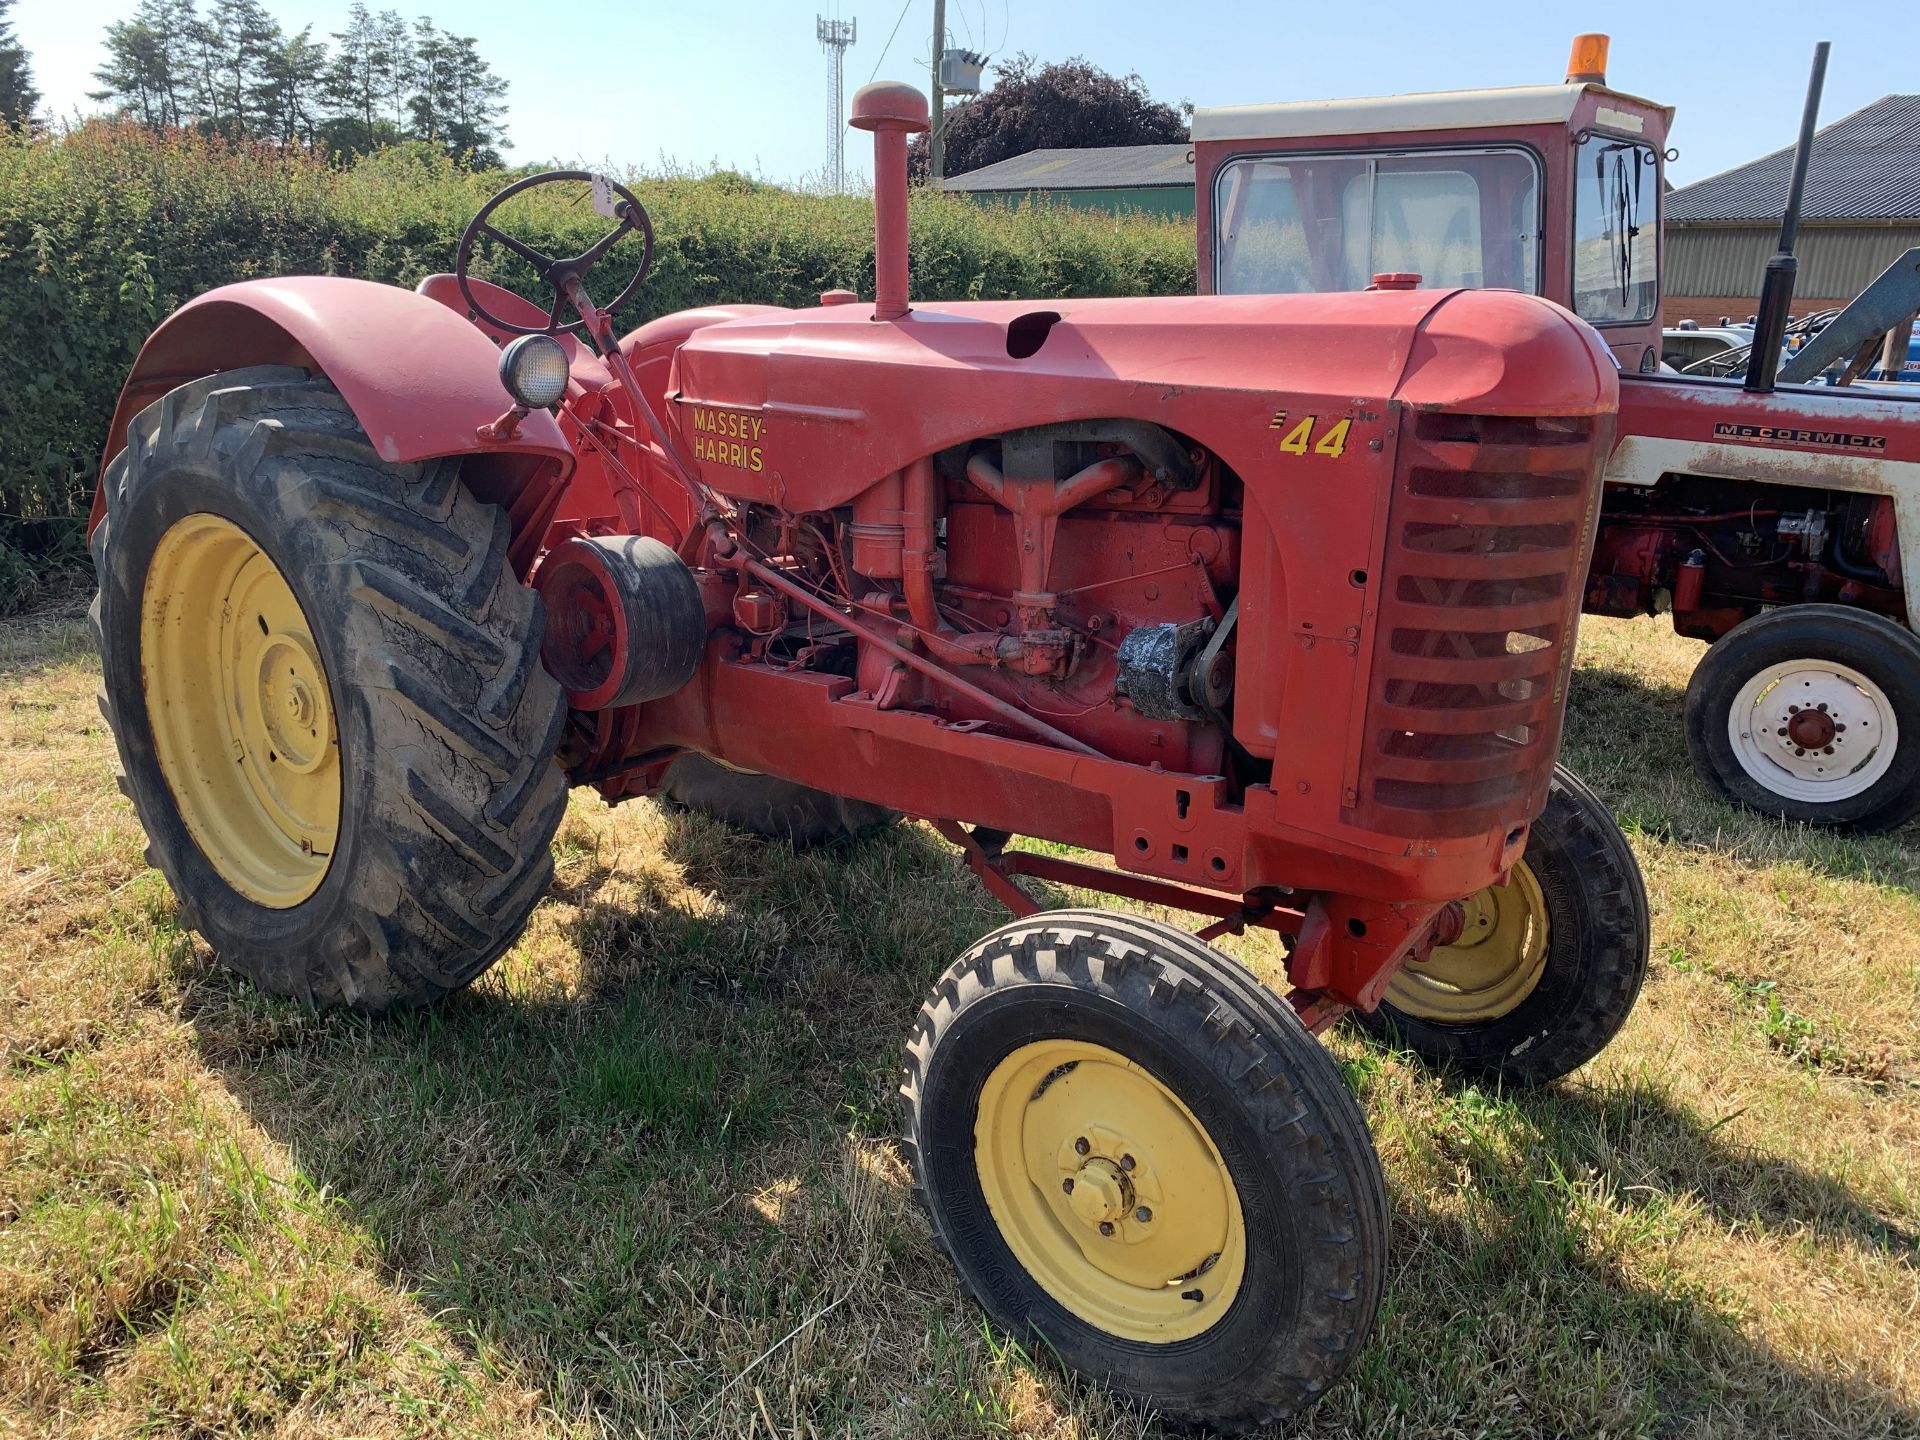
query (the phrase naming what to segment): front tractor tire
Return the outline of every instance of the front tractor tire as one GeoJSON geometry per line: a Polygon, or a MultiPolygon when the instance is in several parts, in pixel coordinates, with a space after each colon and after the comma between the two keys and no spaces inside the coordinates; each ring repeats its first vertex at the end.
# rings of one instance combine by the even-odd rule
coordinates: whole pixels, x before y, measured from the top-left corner
{"type": "Polygon", "coordinates": [[[1531,829],[1524,854],[1505,884],[1490,886],[1466,902],[1463,929],[1457,944],[1435,948],[1425,960],[1404,966],[1390,981],[1378,1010],[1354,1015],[1363,1028],[1408,1047],[1430,1064],[1520,1086],[1535,1086],[1559,1078],[1593,1058],[1623,1028],[1645,980],[1650,954],[1650,917],[1643,879],[1631,849],[1606,805],[1569,771],[1556,765],[1546,807],[1531,829]]]}
{"type": "Polygon", "coordinates": [[[1696,771],[1718,794],[1742,806],[1787,820],[1873,833],[1895,829],[1920,813],[1920,637],[1885,618],[1842,605],[1806,604],[1772,610],[1746,620],[1713,644],[1688,683],[1684,730],[1696,771]]]}
{"type": "Polygon", "coordinates": [[[1308,1405],[1340,1377],[1366,1343],[1382,1292],[1388,1231],[1383,1176],[1361,1112],[1334,1062],[1281,997],[1192,936],[1157,922],[1104,912],[1061,910],[1016,921],[988,934],[936,983],[908,1040],[902,1089],[906,1152],[936,1240],[995,1326],[1089,1379],[1151,1405],[1170,1418],[1230,1431],[1278,1420],[1308,1405]]]}
{"type": "Polygon", "coordinates": [[[104,478],[106,513],[91,541],[100,589],[92,613],[103,664],[102,708],[117,741],[123,781],[149,837],[148,859],[171,883],[184,923],[206,938],[219,960],[273,993],[371,1012],[431,1001],[474,980],[517,937],[552,876],[550,842],[566,803],[565,778],[554,758],[565,715],[560,689],[538,664],[543,610],[507,565],[506,516],[466,491],[454,460],[395,466],[382,461],[333,385],[300,369],[259,366],[183,385],[140,413],[104,478]]]}

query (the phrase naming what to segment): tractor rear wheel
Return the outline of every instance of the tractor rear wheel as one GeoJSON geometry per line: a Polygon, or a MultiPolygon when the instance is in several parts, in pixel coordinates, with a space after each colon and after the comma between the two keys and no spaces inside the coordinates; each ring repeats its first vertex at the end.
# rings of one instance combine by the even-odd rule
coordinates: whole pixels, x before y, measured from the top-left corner
{"type": "Polygon", "coordinates": [[[1807,604],[1773,610],[1748,619],[1712,645],[1688,683],[1685,710],[1685,733],[1696,771],[1713,789],[1736,804],[1794,821],[1874,833],[1895,829],[1920,810],[1920,638],[1886,618],[1839,605],[1807,604]]]}
{"type": "Polygon", "coordinates": [[[1391,979],[1379,1009],[1354,1016],[1364,1028],[1404,1044],[1429,1062],[1528,1087],[1556,1079],[1596,1056],[1623,1026],[1644,982],[1650,954],[1650,918],[1643,880],[1632,850],[1606,806],[1569,771],[1556,766],[1547,806],[1530,831],[1526,851],[1505,885],[1490,886],[1467,901],[1464,929],[1456,945],[1435,948],[1425,961],[1405,966],[1391,979]]]}
{"type": "Polygon", "coordinates": [[[1097,1382],[1146,1402],[1173,1419],[1232,1431],[1283,1418],[1315,1400],[1359,1354],[1372,1327],[1384,1280],[1388,1222],[1383,1177],[1360,1110],[1334,1062],[1281,997],[1190,935],[1157,922],[1098,911],[1061,910],[1006,924],[971,949],[937,982],[908,1040],[902,1089],[906,1149],[935,1239],[994,1324],[1097,1382]]]}
{"type": "Polygon", "coordinates": [[[900,820],[899,813],[885,807],[840,796],[772,776],[725,766],[703,755],[689,754],[673,762],[660,793],[670,805],[706,814],[730,826],[764,838],[784,840],[801,849],[847,842],[869,835],[900,820]]]}
{"type": "Polygon", "coordinates": [[[139,414],[104,478],[107,512],[91,539],[100,588],[92,613],[103,662],[102,709],[116,737],[126,790],[149,836],[148,859],[172,884],[184,923],[204,935],[220,960],[272,992],[369,1011],[432,1000],[473,980],[516,938],[552,876],[551,840],[567,798],[555,752],[565,714],[559,687],[539,666],[542,606],[506,564],[506,516],[464,489],[454,460],[399,466],[383,462],[334,387],[300,369],[260,366],[183,385],[139,414]]]}

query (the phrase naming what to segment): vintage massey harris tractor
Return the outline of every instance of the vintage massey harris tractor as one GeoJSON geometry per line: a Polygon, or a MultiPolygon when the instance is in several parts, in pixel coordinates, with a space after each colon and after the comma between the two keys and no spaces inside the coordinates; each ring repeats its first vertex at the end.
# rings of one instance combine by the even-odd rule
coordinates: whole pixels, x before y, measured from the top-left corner
{"type": "MultiPolygon", "coordinates": [[[[1363,288],[1380,271],[1429,287],[1497,286],[1554,298],[1599,329],[1621,366],[1620,415],[1584,603],[1588,612],[1624,616],[1669,609],[1677,631],[1714,642],[1689,684],[1684,717],[1689,748],[1700,776],[1733,801],[1799,821],[1887,830],[1920,813],[1920,649],[1903,577],[1920,573],[1920,396],[1774,381],[1791,288],[1793,238],[1826,51],[1818,52],[1779,255],[1770,264],[1755,363],[1743,379],[1661,373],[1661,198],[1672,109],[1605,86],[1606,36],[1577,37],[1564,84],[1199,109],[1193,121],[1201,291],[1209,293],[1325,293],[1363,288]]],[[[1784,380],[1813,380],[1827,363],[1879,351],[1881,332],[1905,327],[1920,302],[1920,251],[1910,252],[1780,373],[1784,380]]]]}
{"type": "Polygon", "coordinates": [[[1622,1024],[1647,965],[1647,905],[1633,858],[1607,813],[1554,763],[1618,380],[1597,333],[1555,305],[1519,294],[1425,292],[908,305],[905,142],[928,114],[918,91],[882,82],[855,96],[853,124],[876,132],[877,299],[830,291],[814,309],[724,305],[662,317],[621,338],[585,282],[624,243],[642,255],[616,306],[645,276],[652,228],[631,192],[577,171],[524,178],[487,203],[461,240],[457,270],[410,291],[338,278],[250,281],[184,305],[144,346],[115,415],[93,526],[106,709],[154,861],[217,956],[274,992],[371,1011],[433,999],[472,980],[514,940],[545,888],[569,784],[618,800],[655,793],[805,841],[908,814],[932,821],[1017,916],[945,969],[905,1045],[905,1149],[937,1239],[995,1322],[1166,1412],[1231,1427],[1282,1414],[1316,1397],[1360,1351],[1382,1293],[1387,1197],[1361,1112],[1311,1031],[1387,1000],[1422,1053],[1521,1083],[1553,1078],[1592,1056],[1622,1024]],[[532,186],[592,184],[616,224],[584,255],[555,259],[508,233],[502,207],[532,186]],[[1199,914],[1198,935],[1129,914],[1039,909],[1022,874],[1199,914]],[[1283,936],[1291,993],[1272,991],[1205,941],[1251,925],[1283,936]],[[471,274],[480,251],[527,261],[553,294],[539,306],[471,274]],[[1009,847],[1014,831],[1112,856],[1115,869],[1009,847]]]}

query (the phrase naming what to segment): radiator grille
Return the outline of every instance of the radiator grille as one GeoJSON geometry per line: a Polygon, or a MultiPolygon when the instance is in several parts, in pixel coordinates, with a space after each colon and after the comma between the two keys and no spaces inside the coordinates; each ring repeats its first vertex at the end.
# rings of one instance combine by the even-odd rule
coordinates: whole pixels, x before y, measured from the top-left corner
{"type": "Polygon", "coordinates": [[[1403,426],[1395,490],[1390,507],[1363,745],[1353,806],[1356,821],[1380,832],[1450,839],[1527,820],[1543,805],[1563,722],[1567,676],[1597,511],[1600,463],[1612,430],[1611,419],[1503,417],[1426,413],[1403,426]]]}

